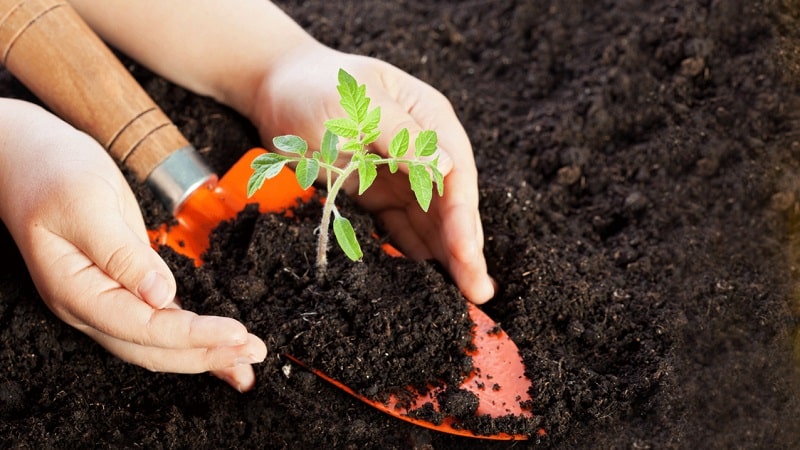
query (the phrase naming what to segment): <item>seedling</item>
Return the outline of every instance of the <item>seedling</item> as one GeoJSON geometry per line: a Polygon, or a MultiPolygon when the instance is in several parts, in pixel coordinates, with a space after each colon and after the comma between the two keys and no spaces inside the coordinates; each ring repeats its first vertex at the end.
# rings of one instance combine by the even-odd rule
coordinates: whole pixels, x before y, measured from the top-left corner
{"type": "Polygon", "coordinates": [[[285,153],[266,153],[254,159],[251,165],[253,172],[248,182],[248,198],[261,188],[265,180],[276,176],[287,163],[295,163],[295,174],[298,182],[305,190],[312,185],[322,171],[326,182],[327,196],[324,205],[319,231],[316,262],[319,276],[325,275],[327,263],[327,252],[330,223],[332,217],[334,234],[341,249],[353,261],[361,260],[363,254],[351,222],[340,214],[335,204],[336,197],[347,179],[354,173],[358,173],[358,195],[363,194],[372,184],[377,176],[377,165],[387,165],[390,173],[396,173],[401,165],[407,165],[410,185],[421,208],[427,212],[431,202],[434,181],[439,195],[443,195],[443,175],[438,169],[438,156],[431,159],[437,149],[437,132],[430,130],[421,131],[415,138],[414,148],[409,157],[410,137],[409,129],[403,128],[391,140],[387,158],[369,151],[369,146],[379,137],[380,107],[369,108],[370,98],[366,96],[366,85],[361,85],[348,73],[340,68],[338,75],[340,103],[347,116],[326,121],[324,125],[325,131],[318,151],[314,151],[307,157],[308,147],[306,140],[294,135],[277,136],[273,140],[274,147],[285,153]]]}

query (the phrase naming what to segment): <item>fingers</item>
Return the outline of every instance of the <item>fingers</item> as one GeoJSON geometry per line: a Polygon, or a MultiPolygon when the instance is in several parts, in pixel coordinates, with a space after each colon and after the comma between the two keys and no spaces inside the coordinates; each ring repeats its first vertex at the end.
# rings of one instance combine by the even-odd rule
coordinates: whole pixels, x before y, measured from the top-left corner
{"type": "MultiPolygon", "coordinates": [[[[381,91],[372,98],[375,105],[381,105],[381,122],[385,125],[375,144],[382,154],[387,154],[392,139],[404,128],[408,130],[410,135],[410,147],[409,152],[413,151],[414,139],[422,130],[429,129],[436,131],[440,139],[439,148],[435,154],[425,159],[432,159],[438,158],[438,168],[446,176],[453,167],[452,155],[443,149],[441,140],[443,135],[435,125],[438,120],[434,119],[435,115],[429,119],[419,116],[430,111],[422,112],[428,105],[420,104],[416,95],[403,95],[399,101],[387,95],[386,91],[381,91]]],[[[433,110],[439,110],[443,108],[438,106],[433,110]]],[[[407,172],[407,167],[401,169],[407,172]]],[[[436,96],[441,95],[434,91],[436,96]]],[[[428,98],[428,103],[432,102],[428,98]]]]}
{"type": "Polygon", "coordinates": [[[145,239],[142,224],[142,232],[134,232],[119,210],[98,208],[92,202],[82,202],[74,215],[75,219],[64,227],[63,237],[85,253],[87,257],[112,279],[117,281],[125,288],[154,308],[163,308],[174,299],[176,292],[176,283],[172,274],[167,265],[145,239]],[[98,216],[102,216],[102,220],[97,220],[98,216]]]}
{"type": "Polygon", "coordinates": [[[7,186],[30,185],[31,189],[17,190],[2,203],[3,220],[17,243],[39,292],[52,311],[61,319],[92,337],[122,359],[153,370],[184,373],[219,372],[242,391],[253,384],[252,364],[262,361],[267,353],[265,344],[247,331],[241,323],[229,318],[202,316],[178,309],[174,303],[175,281],[165,262],[150,248],[138,204],[120,172],[105,151],[94,141],[39,109],[3,114],[19,131],[8,135],[4,147],[14,169],[2,173],[7,186]]]}
{"type": "Polygon", "coordinates": [[[152,370],[179,373],[197,373],[218,370],[233,387],[243,391],[251,387],[254,379],[249,365],[263,361],[267,353],[266,345],[255,336],[249,333],[241,323],[229,318],[210,316],[200,316],[192,312],[178,309],[174,303],[163,309],[154,309],[109,277],[71,244],[44,229],[34,237],[42,245],[34,247],[26,256],[32,275],[43,297],[52,310],[63,320],[91,337],[121,359],[152,370]]]}
{"type": "Polygon", "coordinates": [[[245,343],[238,346],[210,347],[204,347],[185,349],[173,349],[141,345],[118,339],[94,329],[88,328],[83,331],[105,348],[125,361],[138,365],[152,371],[178,373],[201,373],[209,371],[219,371],[239,366],[249,366],[263,361],[266,356],[266,348],[262,341],[253,335],[248,335],[248,339],[245,343]]]}
{"type": "Polygon", "coordinates": [[[223,369],[210,372],[218,378],[224,381],[240,392],[245,392],[250,390],[254,385],[256,380],[253,368],[249,365],[237,365],[223,369]]]}
{"type": "Polygon", "coordinates": [[[372,99],[382,107],[382,120],[386,128],[376,143],[385,153],[394,134],[407,127],[412,137],[424,129],[432,129],[438,133],[439,170],[445,175],[444,197],[434,197],[434,206],[427,215],[420,214],[413,204],[393,210],[384,210],[382,214],[385,223],[395,239],[409,256],[416,258],[433,257],[443,263],[464,295],[473,303],[484,303],[493,297],[496,289],[495,283],[488,274],[483,249],[483,233],[478,207],[477,172],[469,139],[447,98],[426,83],[392,68],[386,70],[381,78],[384,87],[372,99]]]}
{"type": "MultiPolygon", "coordinates": [[[[451,205],[442,214],[448,220],[442,220],[440,224],[435,223],[429,215],[414,211],[395,209],[384,212],[382,218],[393,239],[409,257],[416,259],[435,258],[444,265],[463,294],[468,300],[476,304],[483,304],[492,298],[496,291],[496,282],[488,275],[486,263],[483,253],[483,234],[479,217],[472,213],[471,208],[458,205],[451,205]]],[[[408,206],[413,209],[416,204],[408,206]]]]}
{"type": "Polygon", "coordinates": [[[42,295],[57,315],[70,324],[84,330],[91,328],[120,340],[144,346],[171,349],[187,349],[211,347],[238,346],[248,341],[247,329],[235,319],[212,316],[200,316],[192,312],[174,308],[155,309],[141,300],[106,274],[73,244],[46,230],[42,230],[35,238],[40,245],[33,248],[29,259],[29,266],[42,295]]]}
{"type": "Polygon", "coordinates": [[[143,346],[120,340],[104,334],[96,330],[85,330],[88,335],[109,351],[127,362],[138,365],[152,371],[189,374],[210,372],[241,392],[249,391],[256,382],[252,364],[263,362],[266,356],[266,348],[261,340],[249,334],[247,342],[239,346],[190,349],[166,349],[143,346]]]}
{"type": "Polygon", "coordinates": [[[479,217],[472,214],[471,209],[458,205],[454,205],[444,214],[448,214],[451,218],[443,223],[444,246],[448,254],[441,259],[448,261],[447,267],[454,280],[467,299],[476,304],[483,304],[495,296],[496,284],[488,274],[486,262],[483,252],[483,232],[479,217]]]}
{"type": "Polygon", "coordinates": [[[62,240],[50,238],[47,247],[54,254],[62,255],[45,272],[40,284],[51,287],[51,291],[44,291],[43,296],[59,300],[51,306],[61,318],[76,327],[88,327],[121,340],[145,346],[178,349],[188,349],[202,347],[239,345],[247,341],[247,329],[235,319],[212,316],[200,316],[192,312],[175,308],[155,309],[142,301],[107,275],[70,244],[62,240]]]}

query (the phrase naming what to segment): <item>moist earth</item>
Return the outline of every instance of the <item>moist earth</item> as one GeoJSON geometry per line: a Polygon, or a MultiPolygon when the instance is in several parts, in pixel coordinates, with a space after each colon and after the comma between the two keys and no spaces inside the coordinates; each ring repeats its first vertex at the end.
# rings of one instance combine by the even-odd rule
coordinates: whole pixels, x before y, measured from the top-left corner
{"type": "MultiPolygon", "coordinates": [[[[800,448],[800,395],[795,344],[798,321],[796,295],[800,139],[798,135],[798,2],[788,0],[524,1],[428,1],[321,2],[281,0],[277,3],[318,39],[338,49],[381,58],[436,86],[451,100],[475,148],[488,269],[501,286],[495,298],[483,308],[519,346],[530,380],[535,423],[547,432],[524,442],[486,442],[432,432],[377,412],[295,365],[287,378],[280,350],[288,347],[323,362],[339,351],[348,358],[401,342],[392,322],[363,339],[344,325],[338,331],[321,327],[319,315],[346,319],[380,311],[421,331],[433,321],[452,330],[433,335],[408,334],[402,351],[426,349],[428,361],[447,354],[451,361],[434,367],[437,375],[456,378],[469,363],[459,356],[460,297],[444,271],[433,262],[392,261],[414,289],[378,286],[369,280],[383,256],[370,245],[366,263],[353,265],[332,249],[332,266],[347,266],[346,291],[332,290],[330,280],[316,293],[297,292],[296,279],[313,277],[313,269],[295,245],[314,236],[294,221],[278,216],[247,216],[247,239],[220,238],[213,249],[236,253],[198,270],[172,256],[186,307],[239,317],[266,339],[271,352],[267,361],[257,367],[258,386],[241,395],[209,375],[156,374],[120,361],[46,310],[7,230],[0,233],[4,259],[0,277],[0,439],[3,447],[111,447],[194,448],[218,447],[329,448],[800,448]],[[294,309],[300,294],[314,298],[313,310],[294,309]],[[287,340],[289,330],[306,323],[315,331],[287,340]],[[356,292],[381,302],[356,300],[356,292]]],[[[231,110],[181,89],[127,59],[125,64],[219,173],[223,173],[248,149],[259,144],[255,130],[231,110]]],[[[348,374],[362,387],[419,383],[431,368],[406,363],[391,368],[351,363],[348,374]]],[[[130,178],[151,228],[170,219],[148,190],[130,178]]],[[[34,100],[6,71],[0,72],[0,94],[34,100]]],[[[381,227],[351,203],[347,214],[365,230],[381,227]]],[[[454,410],[469,409],[469,399],[451,392],[454,410]]]]}

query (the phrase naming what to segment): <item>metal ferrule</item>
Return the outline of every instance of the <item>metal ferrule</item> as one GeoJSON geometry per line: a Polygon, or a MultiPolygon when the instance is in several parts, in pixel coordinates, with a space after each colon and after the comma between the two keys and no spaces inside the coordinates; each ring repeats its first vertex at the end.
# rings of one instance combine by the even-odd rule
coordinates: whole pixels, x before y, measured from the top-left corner
{"type": "Polygon", "coordinates": [[[193,146],[187,145],[171,154],[154,169],[147,178],[146,182],[173,215],[177,214],[183,204],[192,193],[203,186],[214,187],[217,182],[217,177],[204,162],[193,146]]]}

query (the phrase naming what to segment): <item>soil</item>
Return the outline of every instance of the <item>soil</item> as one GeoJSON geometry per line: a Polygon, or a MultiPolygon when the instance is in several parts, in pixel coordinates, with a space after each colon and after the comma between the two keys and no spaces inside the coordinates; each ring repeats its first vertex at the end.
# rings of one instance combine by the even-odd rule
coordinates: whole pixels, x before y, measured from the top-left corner
{"type": "MultiPolygon", "coordinates": [[[[4,256],[0,289],[0,447],[309,448],[800,448],[800,378],[798,372],[797,233],[800,214],[800,138],[797,133],[800,79],[799,4],[790,0],[438,1],[311,2],[282,0],[277,3],[320,40],[341,50],[381,57],[437,87],[451,99],[475,146],[488,267],[502,288],[484,309],[518,345],[534,387],[531,392],[535,423],[547,432],[524,442],[485,442],[435,433],[377,412],[293,364],[287,378],[280,349],[292,349],[323,365],[343,356],[353,364],[340,373],[376,396],[385,386],[424,382],[434,376],[457,378],[465,366],[460,340],[462,300],[437,264],[394,260],[394,274],[415,287],[400,295],[380,280],[379,260],[386,259],[370,241],[366,264],[352,265],[332,250],[332,266],[346,266],[347,295],[325,282],[314,292],[297,288],[297,280],[314,276],[295,245],[314,236],[305,229],[317,212],[309,210],[292,220],[277,216],[245,216],[214,244],[220,259],[197,270],[173,257],[186,307],[239,317],[268,342],[271,357],[257,368],[258,385],[251,393],[240,395],[211,376],[155,374],[116,359],[50,313],[39,298],[13,241],[4,229],[0,236],[4,256]],[[359,365],[353,358],[392,346],[391,366],[359,365]],[[446,328],[424,336],[394,332],[401,324],[428,333],[433,322],[446,328]],[[429,366],[404,365],[424,347],[429,366]],[[385,322],[362,320],[379,310],[385,322]],[[312,308],[297,310],[298,301],[313,301],[312,308]],[[362,291],[376,302],[356,299],[362,291]],[[329,319],[338,329],[322,327],[329,319]]],[[[229,109],[187,92],[129,61],[132,72],[220,174],[258,141],[254,129],[229,109]]],[[[145,188],[132,180],[151,227],[169,219],[145,188]]],[[[7,72],[0,72],[1,95],[33,99],[7,72]]],[[[351,204],[347,214],[367,231],[374,224],[351,204]]],[[[457,400],[451,411],[469,410],[469,398],[457,400]]]]}

